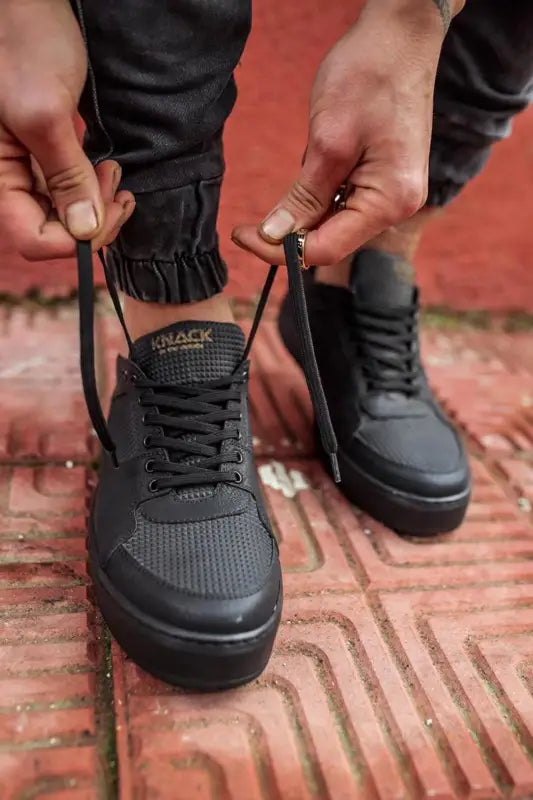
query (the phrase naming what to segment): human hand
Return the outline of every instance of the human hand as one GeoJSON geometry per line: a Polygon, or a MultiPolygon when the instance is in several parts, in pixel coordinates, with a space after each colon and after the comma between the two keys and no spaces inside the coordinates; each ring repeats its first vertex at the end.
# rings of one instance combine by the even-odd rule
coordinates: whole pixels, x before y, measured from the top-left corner
{"type": "Polygon", "coordinates": [[[74,238],[91,239],[94,249],[112,240],[133,211],[135,202],[131,192],[117,190],[120,179],[120,167],[115,161],[106,161],[94,168],[84,153],[75,129],[75,117],[87,70],[86,52],[77,22],[67,0],[2,0],[0,11],[0,72],[4,77],[0,87],[0,235],[28,259],[37,260],[72,256],[75,248],[74,238]]]}
{"type": "MultiPolygon", "coordinates": [[[[409,217],[424,204],[427,192],[429,150],[432,124],[434,82],[445,28],[435,0],[368,0],[359,19],[324,59],[317,73],[311,95],[309,136],[303,164],[299,176],[289,190],[259,226],[245,225],[236,228],[231,236],[235,242],[269,263],[284,263],[284,254],[280,242],[286,233],[303,228],[311,229],[306,237],[305,258],[307,264],[333,264],[347,256],[383,230],[409,217]],[[346,182],[353,187],[344,210],[332,216],[331,202],[339,186],[346,182]]],[[[455,5],[448,10],[453,14],[460,10],[464,0],[454,0],[455,5]]]]}

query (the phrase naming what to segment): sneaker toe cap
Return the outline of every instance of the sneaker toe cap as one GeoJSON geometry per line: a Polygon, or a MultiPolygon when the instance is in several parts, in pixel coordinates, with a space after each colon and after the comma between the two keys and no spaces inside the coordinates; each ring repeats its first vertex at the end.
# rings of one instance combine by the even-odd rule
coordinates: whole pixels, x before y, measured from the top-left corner
{"type": "Polygon", "coordinates": [[[351,442],[347,455],[357,466],[377,481],[402,491],[430,498],[450,497],[467,491],[470,484],[470,475],[466,453],[459,437],[452,426],[437,417],[432,417],[417,419],[379,420],[365,427],[351,442]]]}
{"type": "Polygon", "coordinates": [[[156,547],[137,542],[134,538],[116,548],[105,567],[106,576],[117,594],[134,614],[141,614],[158,622],[191,632],[211,634],[230,634],[252,631],[267,623],[272,616],[280,599],[281,583],[281,571],[275,543],[266,531],[264,546],[260,552],[249,547],[249,542],[241,542],[240,551],[226,554],[226,558],[217,550],[215,533],[209,547],[208,537],[191,548],[181,538],[183,533],[177,526],[171,537],[166,532],[166,549],[159,540],[156,547]],[[226,560],[232,555],[231,564],[226,560]]]}

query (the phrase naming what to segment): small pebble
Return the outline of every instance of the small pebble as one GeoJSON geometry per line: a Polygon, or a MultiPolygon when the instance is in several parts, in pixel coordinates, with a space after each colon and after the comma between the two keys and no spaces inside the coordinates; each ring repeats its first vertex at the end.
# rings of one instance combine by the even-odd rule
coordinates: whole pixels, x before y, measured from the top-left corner
{"type": "Polygon", "coordinates": [[[518,502],[518,506],[521,510],[526,512],[530,512],[532,508],[531,503],[528,499],[524,497],[520,497],[517,502],[518,502]]]}

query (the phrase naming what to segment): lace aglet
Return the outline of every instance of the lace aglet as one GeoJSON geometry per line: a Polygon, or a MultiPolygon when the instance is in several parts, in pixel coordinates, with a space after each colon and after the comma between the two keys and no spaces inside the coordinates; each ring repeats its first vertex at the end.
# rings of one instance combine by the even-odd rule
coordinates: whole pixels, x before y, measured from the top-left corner
{"type": "Polygon", "coordinates": [[[336,452],[330,452],[329,455],[332,472],[333,478],[335,483],[341,483],[341,478],[339,464],[337,454],[336,452]]]}

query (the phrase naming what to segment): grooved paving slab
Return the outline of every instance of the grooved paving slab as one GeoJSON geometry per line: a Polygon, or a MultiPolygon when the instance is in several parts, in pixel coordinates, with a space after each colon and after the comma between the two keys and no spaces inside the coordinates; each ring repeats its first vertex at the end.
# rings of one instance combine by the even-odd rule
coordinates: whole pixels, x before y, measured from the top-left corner
{"type": "Polygon", "coordinates": [[[105,660],[103,630],[99,619],[87,597],[87,579],[85,563],[85,509],[87,498],[87,473],[83,467],[68,468],[49,465],[36,466],[0,466],[0,799],[21,800],[25,798],[110,798],[111,781],[105,743],[112,732],[109,701],[106,696],[105,660]]]}
{"type": "Polygon", "coordinates": [[[79,374],[78,337],[78,322],[74,307],[60,308],[47,311],[33,311],[19,306],[12,308],[4,306],[0,308],[0,392],[1,404],[0,427],[0,460],[40,460],[47,461],[86,460],[90,457],[89,430],[79,374]]]}
{"type": "MultiPolygon", "coordinates": [[[[423,347],[433,386],[462,429],[471,451],[475,493],[465,523],[456,533],[426,541],[401,538],[353,508],[332,483],[314,454],[311,410],[302,375],[282,347],[271,319],[261,329],[253,355],[251,401],[258,466],[283,561],[286,594],[283,621],[273,657],[265,675],[247,687],[217,695],[185,693],[153,680],[128,660],[115,643],[109,653],[104,630],[87,594],[85,539],[86,505],[92,486],[90,435],[77,372],[76,316],[71,308],[32,314],[17,308],[5,316],[0,338],[1,385],[9,390],[1,415],[5,443],[0,453],[0,800],[115,800],[453,800],[533,797],[533,503],[533,349],[524,333],[513,336],[474,330],[426,330],[423,347]]],[[[115,351],[124,347],[115,320],[103,308],[97,327],[103,396],[112,389],[115,351]]]]}

